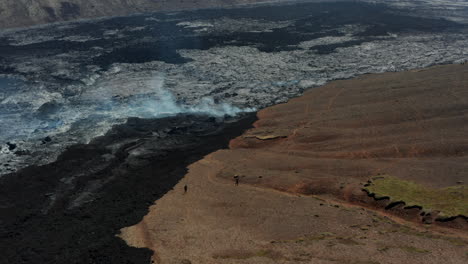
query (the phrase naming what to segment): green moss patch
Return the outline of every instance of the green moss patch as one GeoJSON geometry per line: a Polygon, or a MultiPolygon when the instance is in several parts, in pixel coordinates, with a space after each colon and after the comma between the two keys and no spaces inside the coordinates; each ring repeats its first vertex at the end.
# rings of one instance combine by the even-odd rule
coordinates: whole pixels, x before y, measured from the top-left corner
{"type": "Polygon", "coordinates": [[[434,189],[423,186],[413,182],[399,179],[395,177],[387,176],[380,176],[372,179],[368,185],[364,188],[369,194],[373,194],[377,199],[387,197],[393,202],[401,202],[405,203],[407,207],[411,207],[415,206],[420,207],[426,212],[435,211],[439,211],[439,218],[448,218],[460,216],[468,216],[468,186],[466,185],[455,186],[441,189],[434,189]]]}
{"type": "Polygon", "coordinates": [[[397,247],[404,251],[408,252],[409,253],[421,253],[419,254],[426,253],[430,253],[430,251],[428,250],[423,249],[410,246],[405,246],[401,247],[397,247]]]}

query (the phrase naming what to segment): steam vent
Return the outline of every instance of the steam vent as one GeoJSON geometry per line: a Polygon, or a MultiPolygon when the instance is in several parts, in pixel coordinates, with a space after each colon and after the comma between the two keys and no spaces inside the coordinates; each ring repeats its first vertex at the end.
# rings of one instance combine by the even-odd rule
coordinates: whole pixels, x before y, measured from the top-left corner
{"type": "Polygon", "coordinates": [[[316,264],[468,264],[468,63],[468,3],[464,1],[401,0],[217,1],[148,1],[22,1],[4,0],[0,5],[0,199],[0,264],[151,264],[277,264],[311,263],[316,264]]]}

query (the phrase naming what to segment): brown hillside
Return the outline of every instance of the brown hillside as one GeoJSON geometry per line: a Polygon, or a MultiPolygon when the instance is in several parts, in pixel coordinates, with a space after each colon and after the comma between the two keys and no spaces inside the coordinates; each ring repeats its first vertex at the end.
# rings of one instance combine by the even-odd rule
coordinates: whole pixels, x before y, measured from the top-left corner
{"type": "Polygon", "coordinates": [[[352,80],[338,81],[313,89],[287,103],[270,107],[259,112],[255,128],[231,141],[230,149],[218,151],[193,164],[185,178],[171,191],[150,208],[150,212],[140,224],[124,229],[121,235],[129,244],[154,250],[154,261],[158,263],[424,263],[466,263],[468,259],[466,207],[468,174],[468,65],[447,65],[416,71],[367,75],[352,80]],[[187,195],[183,191],[183,185],[188,185],[187,195]],[[235,177],[239,177],[239,186],[235,185],[235,177]],[[378,197],[387,199],[377,200],[367,194],[378,197]]]}

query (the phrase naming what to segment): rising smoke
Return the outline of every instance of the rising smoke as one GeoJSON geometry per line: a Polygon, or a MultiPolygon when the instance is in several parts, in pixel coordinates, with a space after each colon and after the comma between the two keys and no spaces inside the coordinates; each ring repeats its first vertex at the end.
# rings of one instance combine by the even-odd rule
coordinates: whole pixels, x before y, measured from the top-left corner
{"type": "Polygon", "coordinates": [[[153,92],[150,96],[143,98],[136,98],[130,101],[128,107],[129,113],[135,116],[147,118],[161,117],[166,116],[184,113],[197,114],[202,114],[216,117],[231,116],[235,116],[241,113],[257,111],[255,108],[241,108],[225,103],[216,103],[214,99],[210,97],[204,97],[199,99],[199,101],[193,104],[185,104],[178,102],[174,95],[164,87],[164,75],[158,75],[149,84],[153,92]]]}
{"type": "Polygon", "coordinates": [[[125,122],[128,117],[151,118],[159,118],[181,114],[197,114],[223,118],[227,116],[235,116],[241,113],[255,111],[255,108],[241,108],[225,103],[217,103],[211,97],[204,97],[195,102],[185,103],[184,98],[177,99],[172,92],[164,88],[164,75],[157,75],[138,92],[125,93],[125,87],[92,85],[88,86],[90,93],[82,94],[68,98],[56,93],[49,93],[45,90],[27,88],[21,96],[16,93],[6,96],[0,103],[0,116],[6,128],[0,131],[0,160],[0,164],[8,163],[10,167],[0,167],[0,175],[29,164],[44,164],[48,162],[52,162],[63,149],[75,143],[89,143],[93,138],[105,134],[113,125],[125,122]],[[27,153],[36,153],[33,158],[27,155],[14,155],[17,150],[27,153]],[[9,112],[4,109],[17,109],[22,111],[9,112]],[[16,146],[14,150],[5,142],[12,143],[16,146]],[[24,106],[28,102],[33,102],[37,104],[24,106]],[[33,96],[36,100],[29,100],[28,95],[33,96]],[[38,95],[42,100],[37,105],[38,95]],[[44,138],[50,138],[46,142],[44,138]]]}

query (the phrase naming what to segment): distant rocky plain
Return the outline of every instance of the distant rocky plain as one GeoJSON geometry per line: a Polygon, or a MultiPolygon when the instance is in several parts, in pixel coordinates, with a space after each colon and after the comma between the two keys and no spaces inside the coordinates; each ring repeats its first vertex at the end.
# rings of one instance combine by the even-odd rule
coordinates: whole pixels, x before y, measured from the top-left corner
{"type": "MultiPolygon", "coordinates": [[[[88,0],[3,0],[0,4],[0,28],[15,28],[59,22],[80,20],[114,16],[121,16],[166,11],[173,11],[190,10],[208,8],[233,8],[241,6],[250,6],[258,4],[273,4],[307,2],[351,2],[355,0],[187,0],[109,0],[92,1],[88,0]]],[[[468,7],[467,1],[461,0],[444,1],[430,0],[364,0],[362,1],[373,3],[386,3],[394,7],[407,9],[415,7],[418,11],[418,15],[433,16],[433,15],[459,21],[466,21],[465,13],[468,7]]]]}
{"type": "MultiPolygon", "coordinates": [[[[295,3],[142,14],[5,30],[0,32],[0,116],[3,127],[0,131],[0,235],[3,263],[147,263],[156,256],[150,250],[131,248],[115,236],[121,228],[139,223],[151,204],[170,190],[187,172],[187,166],[213,151],[227,147],[230,141],[252,125],[257,110],[282,103],[333,80],[346,79],[370,73],[397,72],[425,68],[436,64],[463,63],[468,59],[467,31],[463,3],[447,11],[442,3],[429,9],[419,7],[412,2],[402,5],[348,1],[340,2],[295,3]]],[[[463,79],[464,74],[454,76],[463,79]]]]}
{"type": "Polygon", "coordinates": [[[194,9],[220,7],[227,7],[245,4],[250,4],[260,2],[259,0],[229,0],[225,1],[213,0],[192,0],[188,1],[180,0],[163,0],[159,1],[151,0],[102,0],[98,1],[82,0],[37,0],[33,1],[27,0],[5,0],[0,3],[0,28],[8,28],[29,26],[57,22],[103,17],[129,15],[139,13],[145,13],[153,11],[170,11],[188,9],[194,9]]]}

